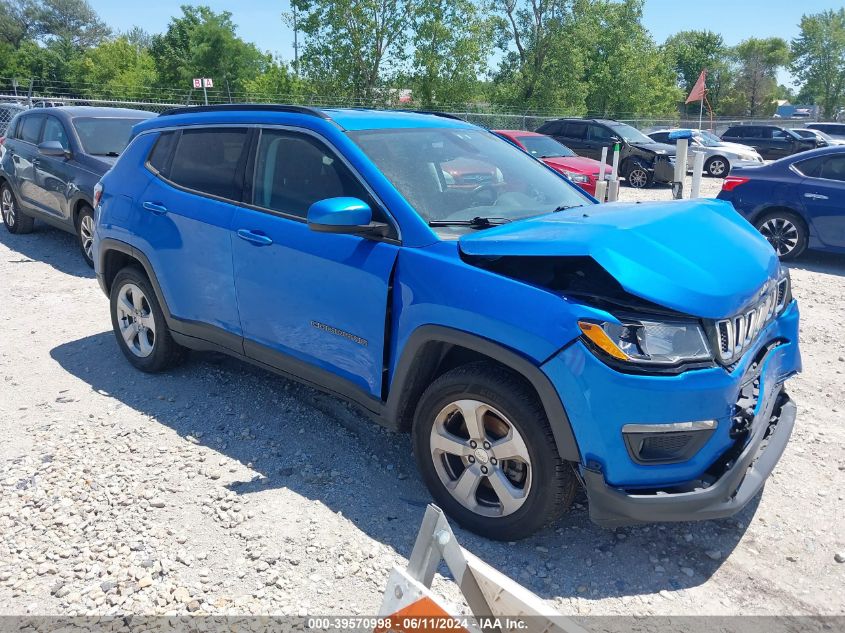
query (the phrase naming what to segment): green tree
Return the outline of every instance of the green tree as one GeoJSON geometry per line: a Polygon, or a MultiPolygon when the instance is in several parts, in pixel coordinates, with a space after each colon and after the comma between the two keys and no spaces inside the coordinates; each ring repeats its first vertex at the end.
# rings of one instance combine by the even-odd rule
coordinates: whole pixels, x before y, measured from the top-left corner
{"type": "Polygon", "coordinates": [[[206,6],[192,6],[182,5],[182,16],[171,19],[166,33],[153,36],[150,50],[161,85],[169,87],[182,86],[189,87],[191,79],[195,77],[211,77],[221,88],[227,81],[232,90],[240,90],[244,81],[266,70],[272,62],[270,55],[262,52],[254,45],[243,40],[237,35],[237,28],[228,12],[216,13],[206,6]]]}
{"type": "Polygon", "coordinates": [[[584,113],[587,89],[580,80],[583,70],[583,49],[572,45],[575,29],[572,6],[574,0],[495,0],[494,5],[498,15],[498,45],[504,55],[494,78],[493,99],[499,104],[524,111],[565,111],[575,114],[584,113]]]}
{"type": "Polygon", "coordinates": [[[38,0],[37,4],[33,2],[28,4],[35,20],[35,30],[37,36],[47,41],[55,39],[66,40],[76,47],[85,48],[96,45],[110,35],[111,31],[105,24],[86,0],[38,0]]]}
{"type": "Polygon", "coordinates": [[[833,119],[839,107],[845,102],[845,9],[841,8],[837,11],[829,10],[818,14],[802,16],[800,25],[801,33],[791,43],[792,61],[791,70],[802,83],[801,91],[813,94],[822,107],[825,117],[833,119]]]}
{"type": "Polygon", "coordinates": [[[295,102],[302,99],[304,88],[303,82],[298,79],[281,60],[274,60],[265,71],[251,78],[245,79],[242,83],[242,88],[245,93],[246,100],[256,102],[295,102]]]}
{"type": "Polygon", "coordinates": [[[71,76],[74,83],[81,86],[85,96],[91,98],[132,99],[138,100],[150,98],[157,79],[154,60],[148,51],[131,43],[127,37],[121,36],[114,40],[105,42],[85,52],[73,65],[71,76]]]}
{"type": "Polygon", "coordinates": [[[574,6],[575,20],[574,39],[571,44],[586,52],[583,80],[587,88],[586,106],[589,112],[596,115],[623,118],[654,115],[665,116],[677,114],[677,102],[683,98],[665,54],[655,43],[642,23],[643,0],[624,0],[620,2],[608,0],[577,0],[574,6]]]}
{"type": "Polygon", "coordinates": [[[774,101],[777,90],[776,74],[778,70],[788,64],[790,57],[789,47],[786,41],[778,37],[773,37],[764,39],[752,38],[743,41],[733,49],[732,55],[737,65],[735,82],[734,86],[739,96],[738,102],[744,105],[744,114],[752,117],[772,114],[774,110],[774,101]]]}
{"type": "Polygon", "coordinates": [[[299,26],[304,39],[300,61],[300,71],[321,94],[336,97],[367,105],[387,100],[389,82],[397,75],[406,59],[410,24],[414,14],[414,0],[293,0],[299,15],[299,26]]]}
{"type": "Polygon", "coordinates": [[[721,36],[710,31],[691,30],[678,32],[667,39],[663,46],[667,59],[677,76],[678,84],[685,97],[690,93],[702,70],[707,69],[707,95],[710,106],[718,113],[723,98],[729,90],[733,80],[730,64],[729,51],[721,36]]]}
{"type": "Polygon", "coordinates": [[[481,6],[469,0],[422,0],[417,4],[412,24],[414,53],[412,59],[411,79],[414,101],[425,107],[431,107],[440,104],[456,104],[469,102],[477,91],[479,76],[486,72],[488,59],[492,46],[493,31],[491,21],[481,6]]]}

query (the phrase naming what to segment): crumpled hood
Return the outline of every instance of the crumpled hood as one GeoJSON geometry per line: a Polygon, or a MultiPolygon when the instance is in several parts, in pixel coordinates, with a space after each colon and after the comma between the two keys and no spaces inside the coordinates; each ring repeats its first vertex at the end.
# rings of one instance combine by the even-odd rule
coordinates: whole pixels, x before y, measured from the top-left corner
{"type": "Polygon", "coordinates": [[[630,143],[635,147],[661,155],[676,156],[676,146],[657,142],[656,141],[650,143],[640,142],[630,143]]]}
{"type": "Polygon", "coordinates": [[[727,203],[719,200],[699,199],[682,201],[639,203],[612,203],[578,208],[519,221],[465,235],[458,240],[462,253],[473,256],[590,256],[630,293],[665,307],[702,318],[724,318],[736,314],[758,295],[765,283],[777,274],[779,263],[773,250],[763,237],[727,203]]]}

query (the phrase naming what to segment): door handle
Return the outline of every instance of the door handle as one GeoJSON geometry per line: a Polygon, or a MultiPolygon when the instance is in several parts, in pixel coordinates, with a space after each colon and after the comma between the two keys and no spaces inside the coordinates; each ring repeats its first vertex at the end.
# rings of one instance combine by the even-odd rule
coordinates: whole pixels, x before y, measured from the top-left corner
{"type": "Polygon", "coordinates": [[[236,232],[239,238],[258,246],[265,246],[273,244],[273,240],[269,237],[259,232],[245,229],[241,229],[236,232]]]}
{"type": "Polygon", "coordinates": [[[165,215],[169,209],[159,203],[145,201],[142,205],[144,209],[145,209],[157,215],[165,215]]]}
{"type": "Polygon", "coordinates": [[[806,198],[818,200],[829,200],[828,196],[823,195],[821,194],[809,193],[805,193],[804,196],[806,198]]]}

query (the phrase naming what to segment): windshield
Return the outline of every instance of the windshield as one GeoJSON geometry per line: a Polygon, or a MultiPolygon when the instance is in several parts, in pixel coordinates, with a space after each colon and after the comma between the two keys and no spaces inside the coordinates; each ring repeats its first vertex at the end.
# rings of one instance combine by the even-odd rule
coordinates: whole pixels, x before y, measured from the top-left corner
{"type": "MultiPolygon", "coordinates": [[[[485,131],[470,129],[411,128],[352,131],[349,135],[418,213],[428,222],[470,222],[483,217],[499,223],[548,213],[565,208],[590,204],[590,200],[562,177],[511,144],[485,131]]],[[[473,221],[473,226],[478,227],[482,224],[473,221]]]]}
{"type": "Polygon", "coordinates": [[[108,156],[118,156],[125,148],[130,138],[132,127],[144,119],[92,118],[73,118],[73,125],[80,139],[85,153],[93,155],[108,156]]]}
{"type": "Polygon", "coordinates": [[[565,157],[575,156],[574,152],[564,145],[552,138],[547,136],[520,136],[516,139],[523,144],[530,154],[538,158],[565,157]]]}
{"type": "Polygon", "coordinates": [[[720,138],[711,132],[706,130],[699,130],[698,133],[702,138],[707,140],[709,144],[708,146],[714,146],[719,145],[723,142],[720,138]]]}
{"type": "Polygon", "coordinates": [[[698,132],[693,132],[693,139],[701,145],[707,147],[716,147],[721,145],[721,140],[717,138],[715,139],[702,133],[698,132]]]}
{"type": "Polygon", "coordinates": [[[656,142],[635,128],[629,125],[621,123],[615,123],[610,126],[616,134],[618,134],[625,141],[631,143],[653,143],[656,142]]]}

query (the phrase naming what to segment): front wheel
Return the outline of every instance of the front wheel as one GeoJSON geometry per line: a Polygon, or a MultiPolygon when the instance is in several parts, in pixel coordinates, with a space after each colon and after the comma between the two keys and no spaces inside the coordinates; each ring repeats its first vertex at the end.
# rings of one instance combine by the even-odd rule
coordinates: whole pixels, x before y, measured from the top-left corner
{"type": "Polygon", "coordinates": [[[806,226],[802,220],[794,214],[786,211],[776,211],[764,215],[755,222],[755,226],[773,247],[781,260],[788,260],[796,258],[802,254],[806,249],[808,241],[808,234],[806,226]]]}
{"type": "Polygon", "coordinates": [[[145,274],[135,267],[126,267],[117,274],[111,287],[110,298],[111,318],[116,339],[124,355],[135,368],[152,373],[162,371],[182,360],[185,350],[173,340],[161,309],[150,283],[145,274]]]}
{"type": "Polygon", "coordinates": [[[726,158],[719,156],[714,156],[707,161],[704,167],[705,171],[709,176],[717,178],[722,178],[726,176],[730,170],[730,164],[726,158]]]}
{"type": "Polygon", "coordinates": [[[639,189],[646,188],[652,184],[653,176],[648,170],[639,165],[635,164],[629,168],[626,174],[626,181],[629,187],[639,189]]]}
{"type": "Polygon", "coordinates": [[[452,369],[435,380],[423,394],[417,407],[412,431],[415,457],[424,480],[436,502],[462,526],[488,538],[499,540],[514,540],[526,537],[559,517],[570,505],[575,492],[576,482],[572,468],[559,457],[543,407],[522,379],[507,370],[485,362],[478,362],[452,369]]]}

